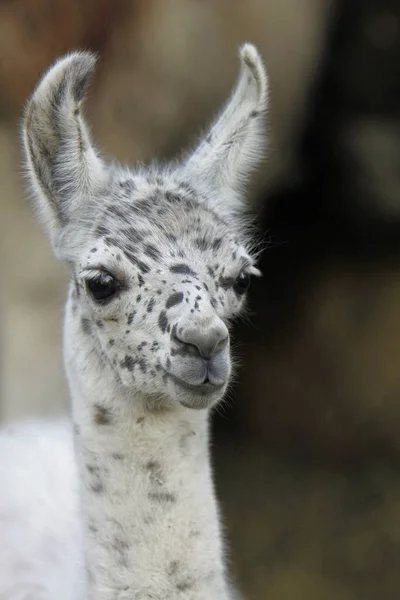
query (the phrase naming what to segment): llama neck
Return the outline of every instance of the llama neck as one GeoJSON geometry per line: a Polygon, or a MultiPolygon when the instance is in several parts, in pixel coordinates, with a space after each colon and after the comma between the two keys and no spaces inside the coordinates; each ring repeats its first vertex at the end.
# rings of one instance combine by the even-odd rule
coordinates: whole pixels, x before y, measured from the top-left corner
{"type": "Polygon", "coordinates": [[[88,600],[132,599],[173,600],[184,597],[194,600],[227,600],[228,594],[225,578],[218,516],[212,481],[208,448],[208,412],[179,408],[162,412],[148,412],[139,398],[128,396],[126,391],[109,384],[104,368],[97,373],[83,373],[78,369],[81,350],[75,351],[67,366],[70,382],[77,451],[81,480],[88,600]]]}

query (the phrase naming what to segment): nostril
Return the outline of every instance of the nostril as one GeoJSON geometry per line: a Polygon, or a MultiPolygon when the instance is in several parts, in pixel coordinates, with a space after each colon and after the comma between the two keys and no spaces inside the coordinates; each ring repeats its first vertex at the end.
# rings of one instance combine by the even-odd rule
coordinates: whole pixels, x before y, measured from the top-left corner
{"type": "Polygon", "coordinates": [[[228,345],[229,339],[229,335],[226,335],[224,338],[220,339],[216,346],[213,354],[217,354],[223,350],[228,345]]]}
{"type": "Polygon", "coordinates": [[[223,350],[227,346],[228,340],[228,335],[221,339],[219,336],[211,335],[203,340],[196,346],[200,354],[204,359],[208,360],[223,350]]]}

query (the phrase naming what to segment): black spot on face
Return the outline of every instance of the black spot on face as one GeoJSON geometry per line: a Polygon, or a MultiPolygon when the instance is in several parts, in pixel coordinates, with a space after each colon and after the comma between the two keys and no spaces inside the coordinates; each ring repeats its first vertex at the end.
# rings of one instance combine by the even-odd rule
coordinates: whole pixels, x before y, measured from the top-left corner
{"type": "Polygon", "coordinates": [[[202,251],[206,251],[209,247],[209,243],[207,239],[204,237],[200,237],[202,238],[196,238],[195,241],[196,246],[202,251]]]}
{"type": "Polygon", "coordinates": [[[154,246],[150,244],[149,244],[145,246],[144,250],[145,254],[151,258],[156,261],[159,261],[161,258],[161,254],[159,250],[154,246]]]}
{"type": "Polygon", "coordinates": [[[195,196],[196,194],[193,188],[188,182],[184,181],[182,181],[181,183],[180,181],[179,187],[189,193],[190,195],[195,196]]]}
{"type": "Polygon", "coordinates": [[[163,333],[165,333],[168,325],[168,320],[165,311],[161,311],[158,321],[159,326],[163,333]]]}
{"type": "Polygon", "coordinates": [[[94,408],[94,420],[95,424],[103,426],[112,424],[112,415],[110,409],[98,404],[95,404],[93,408],[94,408]]]}
{"type": "Polygon", "coordinates": [[[179,264],[172,265],[169,270],[173,273],[179,274],[190,275],[196,277],[197,275],[187,264],[181,263],[177,263],[179,264]]]}
{"type": "MultiPolygon", "coordinates": [[[[124,228],[122,232],[127,238],[130,244],[134,246],[141,242],[144,238],[146,234],[142,231],[140,231],[135,228],[131,226],[130,227],[124,228]]],[[[125,217],[126,219],[126,214],[125,217]]]]}
{"type": "Polygon", "coordinates": [[[136,202],[133,207],[133,211],[141,213],[145,215],[149,213],[153,208],[155,204],[154,198],[147,198],[136,202]]]}
{"type": "Polygon", "coordinates": [[[142,373],[146,373],[147,371],[148,364],[146,360],[143,358],[142,358],[138,360],[139,367],[142,373]]]}
{"type": "Polygon", "coordinates": [[[146,274],[150,271],[150,267],[145,263],[139,259],[131,252],[125,249],[124,253],[129,260],[144,274],[146,274]]]}
{"type": "Polygon", "coordinates": [[[137,359],[136,359],[131,356],[127,355],[123,358],[125,359],[120,363],[121,368],[124,368],[131,372],[133,371],[134,367],[137,362],[137,359]]]}
{"type": "Polygon", "coordinates": [[[155,301],[155,299],[154,298],[151,298],[148,304],[147,308],[147,312],[151,313],[154,307],[155,301]]]}
{"type": "Polygon", "coordinates": [[[136,190],[136,186],[133,180],[129,179],[122,181],[119,184],[120,188],[127,194],[130,194],[136,190]]]}
{"type": "Polygon", "coordinates": [[[109,215],[114,215],[122,219],[126,220],[126,211],[120,206],[116,204],[113,204],[107,208],[106,213],[109,215]]]}
{"type": "Polygon", "coordinates": [[[174,306],[175,306],[183,301],[184,296],[182,292],[178,292],[169,296],[166,303],[166,309],[168,309],[174,306]]]}
{"type": "Polygon", "coordinates": [[[212,245],[212,249],[215,251],[219,250],[221,246],[222,242],[222,238],[217,238],[213,241],[212,245]]]}
{"type": "Polygon", "coordinates": [[[82,330],[85,334],[89,335],[91,333],[92,329],[91,324],[89,319],[83,317],[81,320],[81,324],[82,330]]]}
{"type": "Polygon", "coordinates": [[[181,195],[176,193],[173,193],[169,191],[165,192],[165,198],[169,203],[173,204],[177,203],[182,202],[183,199],[181,195]]]}
{"type": "Polygon", "coordinates": [[[110,235],[110,230],[106,227],[104,225],[100,225],[96,228],[95,233],[95,235],[100,237],[104,237],[110,235]]]}
{"type": "Polygon", "coordinates": [[[131,325],[135,316],[136,312],[137,311],[133,311],[128,315],[127,324],[130,325],[131,325]]]}
{"type": "Polygon", "coordinates": [[[121,240],[117,240],[117,239],[111,236],[107,236],[104,240],[107,246],[114,246],[120,249],[123,249],[123,245],[121,240]]]}

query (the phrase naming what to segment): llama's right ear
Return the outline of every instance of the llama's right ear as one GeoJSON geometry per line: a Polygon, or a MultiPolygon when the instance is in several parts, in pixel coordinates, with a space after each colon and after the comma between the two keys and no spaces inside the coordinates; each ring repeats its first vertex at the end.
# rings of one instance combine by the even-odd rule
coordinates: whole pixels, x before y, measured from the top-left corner
{"type": "Polygon", "coordinates": [[[44,219],[55,249],[62,230],[93,194],[94,187],[104,175],[103,163],[92,146],[87,128],[81,114],[82,101],[95,66],[95,58],[92,54],[84,52],[76,52],[56,62],[42,79],[29,102],[26,111],[23,130],[23,142],[27,165],[28,177],[32,185],[39,214],[44,219]]]}
{"type": "Polygon", "coordinates": [[[241,70],[237,84],[225,107],[197,148],[183,166],[185,176],[199,188],[204,190],[209,203],[216,210],[225,216],[239,213],[244,209],[245,187],[253,170],[259,165],[265,154],[266,133],[264,120],[268,102],[268,85],[267,74],[261,57],[254,45],[246,43],[240,48],[241,70]]]}

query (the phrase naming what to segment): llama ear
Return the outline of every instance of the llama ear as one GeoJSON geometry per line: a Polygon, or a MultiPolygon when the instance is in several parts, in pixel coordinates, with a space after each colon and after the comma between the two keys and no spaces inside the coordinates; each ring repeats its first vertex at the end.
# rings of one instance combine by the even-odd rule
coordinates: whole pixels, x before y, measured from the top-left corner
{"type": "Polygon", "coordinates": [[[248,181],[250,174],[260,163],[264,156],[265,148],[265,126],[264,119],[267,107],[268,91],[267,74],[261,58],[256,48],[250,44],[245,44],[240,48],[241,70],[236,87],[225,107],[197,148],[184,165],[184,169],[190,179],[195,181],[199,187],[204,189],[211,205],[223,213],[228,214],[242,208],[244,186],[248,181]]]}
{"type": "Polygon", "coordinates": [[[95,58],[91,53],[77,52],[57,61],[42,79],[29,101],[26,111],[23,129],[23,144],[26,158],[28,178],[32,184],[36,202],[40,216],[45,220],[55,248],[61,232],[82,204],[93,194],[94,184],[103,177],[104,169],[103,164],[92,145],[87,128],[81,114],[81,107],[86,89],[95,68],[95,58]]]}

